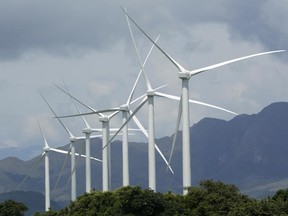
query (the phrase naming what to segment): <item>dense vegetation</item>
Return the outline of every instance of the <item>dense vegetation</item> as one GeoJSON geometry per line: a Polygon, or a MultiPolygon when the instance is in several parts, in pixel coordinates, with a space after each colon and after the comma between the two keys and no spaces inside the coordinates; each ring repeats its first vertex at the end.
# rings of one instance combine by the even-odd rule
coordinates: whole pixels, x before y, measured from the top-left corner
{"type": "Polygon", "coordinates": [[[46,213],[36,213],[37,216],[43,216],[62,215],[60,216],[71,215],[79,216],[96,215],[145,215],[145,216],[154,215],[172,216],[179,215],[211,215],[215,216],[219,215],[238,216],[250,216],[284,215],[288,215],[288,190],[279,190],[274,196],[259,200],[251,198],[241,193],[236,186],[222,183],[218,181],[207,180],[201,182],[199,187],[192,187],[188,188],[188,194],[184,196],[168,192],[164,194],[155,192],[148,189],[142,189],[138,186],[134,187],[124,187],[114,191],[104,192],[96,191],[82,195],[75,201],[65,208],[59,211],[50,211],[46,213]]]}
{"type": "Polygon", "coordinates": [[[24,215],[24,211],[25,213],[28,209],[28,207],[24,205],[24,204],[20,202],[16,202],[12,200],[6,200],[5,202],[1,203],[0,204],[0,216],[20,216],[24,215]]]}
{"type": "MultiPolygon", "coordinates": [[[[207,180],[201,182],[199,187],[189,187],[188,192],[185,196],[169,192],[164,194],[155,192],[149,189],[142,189],[137,186],[124,187],[114,191],[104,192],[94,191],[83,195],[62,210],[56,211],[51,211],[44,213],[36,213],[35,216],[68,216],[110,215],[137,215],[141,216],[158,215],[162,216],[189,215],[218,216],[222,215],[235,216],[257,216],[280,215],[288,215],[288,189],[280,190],[273,196],[258,200],[251,198],[246,195],[242,194],[236,186],[222,183],[218,181],[207,180]]],[[[24,212],[28,209],[24,204],[10,200],[0,203],[0,216],[17,216],[24,215],[24,212]]]]}

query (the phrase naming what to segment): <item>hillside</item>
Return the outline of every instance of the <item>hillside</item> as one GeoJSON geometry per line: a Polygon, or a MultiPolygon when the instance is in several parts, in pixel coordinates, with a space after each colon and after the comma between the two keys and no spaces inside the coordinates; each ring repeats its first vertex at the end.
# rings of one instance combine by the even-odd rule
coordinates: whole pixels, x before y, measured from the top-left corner
{"type": "MultiPolygon", "coordinates": [[[[205,179],[213,179],[236,185],[242,190],[255,196],[265,196],[276,191],[279,187],[271,187],[272,184],[282,181],[281,187],[288,187],[287,181],[283,180],[288,179],[288,162],[287,158],[288,152],[288,135],[286,131],[288,127],[288,103],[284,102],[270,104],[257,114],[249,115],[240,115],[228,121],[211,118],[205,118],[191,127],[191,151],[192,179],[193,185],[198,185],[199,181],[205,179]]],[[[173,191],[181,194],[182,175],[181,134],[180,130],[172,163],[175,175],[166,172],[166,165],[157,154],[157,191],[162,192],[173,191]]],[[[23,161],[16,158],[7,158],[0,161],[0,193],[14,191],[17,186],[37,159],[37,157],[27,161],[23,161]]],[[[148,183],[147,176],[147,143],[129,143],[130,155],[130,170],[131,184],[147,188],[148,183]]],[[[51,152],[50,169],[52,194],[51,198],[64,204],[69,202],[70,185],[67,181],[70,174],[70,161],[69,159],[58,187],[53,189],[64,160],[63,156],[51,152]]],[[[112,145],[112,188],[120,188],[122,176],[121,165],[121,141],[114,141],[112,145]]],[[[27,181],[18,190],[44,192],[44,160],[27,181]]],[[[79,159],[77,170],[77,194],[83,194],[85,190],[85,164],[83,159],[79,159]]],[[[101,163],[92,162],[92,187],[101,191],[101,163]]],[[[168,158],[173,136],[157,139],[156,142],[168,158]]],[[[99,156],[101,145],[101,139],[93,139],[91,147],[94,156],[99,156]]],[[[86,152],[80,147],[81,143],[77,143],[77,152],[86,152]]],[[[68,149],[66,144],[62,149],[68,149]]]]}

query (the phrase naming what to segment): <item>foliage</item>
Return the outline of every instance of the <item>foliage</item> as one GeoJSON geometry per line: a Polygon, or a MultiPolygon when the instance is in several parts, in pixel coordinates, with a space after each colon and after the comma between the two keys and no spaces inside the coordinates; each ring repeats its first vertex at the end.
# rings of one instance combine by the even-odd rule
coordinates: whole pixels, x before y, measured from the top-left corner
{"type": "Polygon", "coordinates": [[[28,209],[29,208],[22,203],[13,201],[14,200],[6,200],[5,202],[1,203],[0,204],[0,216],[20,216],[24,215],[24,211],[25,213],[28,209]]]}
{"type": "Polygon", "coordinates": [[[82,195],[74,202],[65,208],[59,211],[51,211],[44,213],[37,213],[36,216],[53,216],[58,215],[69,216],[104,215],[113,215],[120,216],[124,215],[133,216],[131,215],[140,216],[144,215],[175,216],[185,215],[218,216],[222,215],[233,216],[259,216],[282,215],[288,215],[288,189],[284,190],[279,190],[274,196],[259,200],[254,199],[242,194],[236,186],[222,183],[220,181],[206,180],[200,182],[199,187],[189,187],[187,195],[174,194],[170,192],[164,194],[155,192],[149,189],[142,189],[138,186],[133,186],[124,187],[114,191],[108,192],[103,192],[95,191],[82,195]]]}

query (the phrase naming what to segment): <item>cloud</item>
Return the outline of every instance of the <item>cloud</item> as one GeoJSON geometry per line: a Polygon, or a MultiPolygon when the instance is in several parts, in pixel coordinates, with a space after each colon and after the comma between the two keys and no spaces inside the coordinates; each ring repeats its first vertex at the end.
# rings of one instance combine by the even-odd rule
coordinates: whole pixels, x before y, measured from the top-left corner
{"type": "MultiPolygon", "coordinates": [[[[124,15],[120,8],[120,4],[116,1],[94,1],[90,0],[80,1],[46,1],[28,0],[20,2],[15,0],[1,2],[0,13],[0,60],[11,60],[21,57],[24,53],[40,50],[55,55],[62,55],[66,56],[81,55],[92,50],[106,50],[111,48],[121,40],[131,43],[128,33],[124,15]]],[[[288,19],[286,15],[287,7],[282,1],[255,0],[252,5],[250,1],[234,1],[224,0],[220,3],[212,0],[204,1],[181,1],[181,3],[172,1],[149,1],[144,2],[138,1],[122,1],[122,6],[127,7],[128,11],[143,28],[157,34],[164,34],[168,37],[174,37],[175,32],[185,33],[191,30],[197,25],[208,23],[221,23],[227,24],[232,38],[254,41],[260,40],[267,48],[279,49],[287,46],[286,39],[288,32],[280,23],[286,23],[288,19]]]]}
{"type": "Polygon", "coordinates": [[[114,30],[120,33],[123,28],[119,28],[111,17],[105,15],[108,13],[115,13],[115,7],[108,1],[92,1],[88,0],[79,2],[75,1],[44,1],[40,2],[36,0],[28,0],[21,2],[13,0],[1,2],[0,13],[0,33],[1,37],[0,44],[0,57],[3,59],[11,59],[19,57],[26,52],[30,52],[34,50],[40,50],[55,54],[71,55],[75,51],[83,49],[97,49],[102,50],[113,45],[119,38],[119,34],[113,34],[114,30]]]}
{"type": "MultiPolygon", "coordinates": [[[[39,115],[48,140],[56,147],[67,143],[66,133],[45,104],[37,92],[39,88],[59,115],[77,113],[71,99],[54,87],[53,82],[62,85],[61,76],[63,77],[73,95],[96,109],[104,109],[121,105],[126,101],[140,68],[137,60],[124,15],[119,6],[122,5],[141,27],[154,38],[161,33],[159,45],[187,69],[194,69],[238,57],[272,49],[286,49],[287,28],[282,26],[287,20],[287,6],[281,1],[254,0],[252,5],[250,1],[212,0],[202,1],[198,0],[168,1],[155,0],[139,1],[92,0],[74,1],[3,0],[0,4],[0,80],[1,118],[0,139],[28,145],[41,143],[40,133],[33,119],[35,114],[39,115]],[[20,136],[13,136],[16,129],[20,136]]],[[[255,113],[271,102],[287,100],[286,91],[288,80],[287,72],[286,53],[282,53],[235,63],[191,78],[190,83],[190,98],[224,107],[239,113],[255,113]]],[[[160,91],[180,96],[181,82],[178,77],[177,70],[158,50],[154,49],[145,68],[152,86],[156,87],[169,84],[160,91]]],[[[177,102],[169,102],[156,98],[155,108],[156,137],[168,136],[174,132],[178,106],[177,102]],[[164,113],[168,106],[171,111],[164,113]]],[[[191,125],[206,116],[227,119],[234,117],[229,114],[195,105],[191,105],[191,125]]],[[[151,46],[150,42],[132,25],[140,55],[144,58],[151,46]]],[[[72,132],[80,136],[83,123],[80,119],[65,119],[64,121],[72,132]]],[[[135,97],[142,95],[147,90],[142,76],[135,92],[135,97]]],[[[136,116],[147,126],[147,106],[136,116]]],[[[96,117],[92,116],[88,118],[92,126],[101,127],[96,117]]],[[[118,127],[120,120],[114,119],[111,127],[118,127]]],[[[89,111],[79,104],[81,111],[89,111]]]]}

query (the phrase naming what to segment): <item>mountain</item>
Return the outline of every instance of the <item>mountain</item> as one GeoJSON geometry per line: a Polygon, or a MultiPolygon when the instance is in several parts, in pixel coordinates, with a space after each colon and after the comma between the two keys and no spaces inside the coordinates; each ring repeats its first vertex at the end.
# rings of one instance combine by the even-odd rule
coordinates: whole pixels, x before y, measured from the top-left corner
{"type": "MultiPolygon", "coordinates": [[[[288,102],[278,102],[267,106],[257,114],[249,115],[240,115],[228,121],[211,118],[204,118],[190,128],[191,136],[191,162],[192,184],[197,185],[201,179],[213,179],[237,185],[243,191],[256,197],[263,196],[274,192],[281,187],[288,187],[288,162],[287,158],[288,152],[288,102]]],[[[30,160],[25,161],[14,158],[6,158],[0,161],[0,193],[18,190],[44,192],[44,160],[21,187],[17,189],[17,186],[40,157],[36,157],[30,160]]],[[[181,131],[179,131],[171,167],[176,171],[174,175],[166,171],[166,165],[157,153],[156,159],[157,167],[157,191],[162,192],[171,191],[181,193],[182,189],[182,166],[181,131]]],[[[62,155],[50,152],[50,165],[51,187],[52,191],[51,198],[63,205],[69,203],[70,193],[70,185],[68,181],[70,174],[70,162],[69,157],[58,187],[54,189],[55,183],[65,159],[62,155]]],[[[147,143],[129,143],[130,171],[130,184],[139,185],[144,188],[148,187],[147,143]]],[[[111,144],[112,164],[112,184],[113,188],[121,187],[122,177],[122,162],[121,141],[116,141],[111,144]]],[[[85,190],[85,160],[81,158],[77,163],[77,194],[83,194],[85,190]]],[[[102,175],[100,162],[92,161],[92,189],[101,190],[101,183],[102,175]]],[[[165,137],[155,140],[159,147],[168,158],[173,136],[169,137],[165,137]]],[[[91,141],[91,151],[95,157],[101,157],[101,139],[96,138],[91,141]]],[[[76,152],[85,152],[84,142],[76,142],[76,152]]],[[[67,144],[60,149],[69,149],[67,144]]]]}

